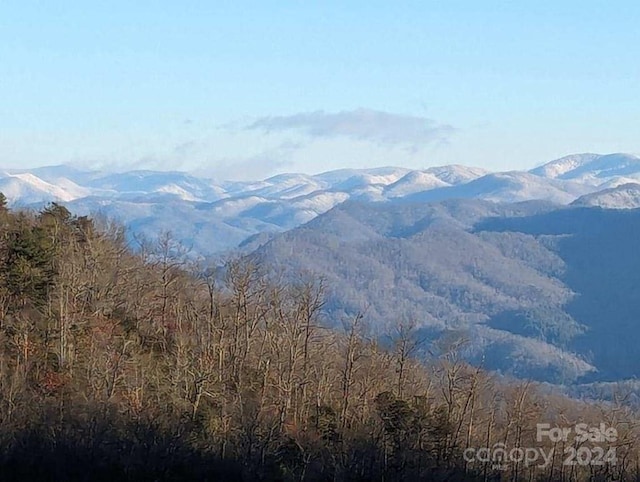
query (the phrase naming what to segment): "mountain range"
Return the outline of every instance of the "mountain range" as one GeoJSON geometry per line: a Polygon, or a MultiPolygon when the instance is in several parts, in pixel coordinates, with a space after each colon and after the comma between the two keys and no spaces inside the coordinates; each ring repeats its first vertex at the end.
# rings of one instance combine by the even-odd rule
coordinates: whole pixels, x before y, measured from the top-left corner
{"type": "Polygon", "coordinates": [[[260,181],[244,182],[215,180],[182,172],[134,171],[115,173],[82,170],[66,166],[45,167],[25,170],[6,170],[0,173],[0,188],[11,204],[32,207],[51,201],[62,202],[77,214],[102,214],[122,222],[134,233],[152,238],[162,231],[172,231],[177,240],[197,254],[208,255],[232,250],[253,236],[263,233],[280,233],[301,225],[347,200],[394,203],[432,202],[456,198],[504,202],[516,202],[539,199],[561,204],[597,205],[612,208],[631,208],[640,206],[636,187],[640,182],[640,158],[627,154],[579,154],[558,159],[531,170],[492,173],[480,168],[454,165],[415,170],[394,167],[367,169],[343,169],[315,175],[297,174],[282,174],[260,181]]]}
{"type": "Polygon", "coordinates": [[[140,171],[105,173],[60,166],[5,172],[0,176],[0,189],[14,206],[38,207],[49,201],[61,202],[76,214],[106,215],[127,225],[130,236],[154,237],[167,230],[196,257],[235,252],[259,261],[278,273],[307,273],[327,280],[326,322],[335,326],[362,311],[375,337],[390,333],[398,323],[411,322],[427,351],[447,340],[461,339],[465,359],[507,375],[565,384],[606,383],[640,377],[640,365],[635,355],[640,339],[640,258],[636,254],[640,233],[640,193],[640,158],[626,154],[581,154],[561,158],[531,170],[491,173],[482,169],[456,165],[417,170],[391,167],[360,170],[344,169],[315,175],[285,174],[254,182],[215,181],[181,172],[140,171]]]}

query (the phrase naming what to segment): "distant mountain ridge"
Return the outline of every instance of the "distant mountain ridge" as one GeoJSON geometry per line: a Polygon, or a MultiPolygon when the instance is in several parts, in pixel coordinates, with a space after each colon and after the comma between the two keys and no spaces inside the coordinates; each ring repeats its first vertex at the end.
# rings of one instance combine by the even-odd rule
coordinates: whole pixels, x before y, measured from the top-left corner
{"type": "MultiPolygon", "coordinates": [[[[68,166],[53,166],[24,170],[8,170],[0,173],[0,189],[12,204],[35,207],[51,201],[62,202],[79,214],[101,213],[118,219],[129,227],[131,232],[153,237],[162,230],[171,230],[181,242],[201,254],[213,254],[236,248],[245,240],[261,233],[278,233],[297,227],[347,200],[388,202],[393,203],[434,202],[453,198],[486,200],[496,202],[518,202],[538,199],[565,205],[594,193],[640,181],[640,158],[627,154],[578,154],[555,160],[529,171],[516,171],[492,173],[480,168],[457,165],[434,167],[421,170],[393,167],[365,169],[342,169],[314,175],[300,174],[280,174],[261,181],[244,182],[218,181],[177,171],[131,171],[120,173],[85,171],[68,166]]],[[[603,207],[636,207],[636,200],[623,196],[609,196],[603,207]]]]}
{"type": "Polygon", "coordinates": [[[600,185],[602,179],[621,178],[638,179],[638,171],[640,167],[640,158],[634,155],[618,153],[605,155],[591,154],[581,154],[564,157],[529,171],[532,173],[544,177],[556,179],[573,180],[600,185]]]}
{"type": "Polygon", "coordinates": [[[595,206],[612,209],[631,209],[640,208],[640,183],[629,183],[582,196],[571,203],[575,206],[595,206]]]}

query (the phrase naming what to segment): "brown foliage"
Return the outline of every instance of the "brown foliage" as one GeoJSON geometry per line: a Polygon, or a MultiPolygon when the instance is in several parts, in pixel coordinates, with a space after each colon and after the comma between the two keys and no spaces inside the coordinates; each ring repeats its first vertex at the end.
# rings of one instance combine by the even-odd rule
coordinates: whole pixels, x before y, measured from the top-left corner
{"type": "Polygon", "coordinates": [[[638,433],[635,414],[623,405],[589,405],[559,397],[543,396],[531,383],[501,383],[488,374],[461,361],[455,348],[429,363],[415,360],[420,351],[413,323],[399,323],[389,351],[367,336],[362,315],[344,322],[344,331],[327,329],[340,320],[322,320],[325,284],[310,278],[294,281],[275,281],[265,266],[234,260],[220,270],[196,270],[168,235],[135,254],[127,249],[122,230],[111,225],[97,226],[88,218],[76,218],[57,205],[38,215],[3,213],[0,245],[0,466],[7,478],[107,479],[320,480],[584,480],[632,479],[638,475],[638,433]],[[494,446],[537,447],[536,424],[544,422],[567,426],[580,421],[609,424],[619,430],[617,465],[565,467],[560,456],[546,468],[464,461],[465,449],[494,446]]]}

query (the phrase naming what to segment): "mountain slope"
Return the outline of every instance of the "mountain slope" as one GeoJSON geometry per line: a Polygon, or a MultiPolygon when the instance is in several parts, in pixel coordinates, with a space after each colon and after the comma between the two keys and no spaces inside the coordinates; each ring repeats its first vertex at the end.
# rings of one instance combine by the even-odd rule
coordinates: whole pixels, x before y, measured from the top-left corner
{"type": "Polygon", "coordinates": [[[475,200],[452,200],[439,203],[415,205],[344,203],[306,225],[275,237],[254,252],[257,258],[291,271],[306,270],[326,279],[334,288],[329,304],[334,323],[361,310],[377,330],[385,332],[400,319],[415,319],[432,341],[454,332],[470,340],[467,357],[493,369],[549,381],[589,380],[594,379],[611,380],[640,376],[640,364],[628,362],[640,340],[640,329],[634,325],[640,306],[640,267],[635,244],[640,235],[640,211],[619,212],[596,209],[561,208],[539,203],[501,205],[475,200]]]}

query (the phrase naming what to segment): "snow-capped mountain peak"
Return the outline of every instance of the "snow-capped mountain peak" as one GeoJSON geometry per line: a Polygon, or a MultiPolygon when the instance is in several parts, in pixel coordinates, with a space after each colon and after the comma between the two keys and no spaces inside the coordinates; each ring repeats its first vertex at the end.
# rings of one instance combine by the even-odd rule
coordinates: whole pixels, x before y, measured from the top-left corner
{"type": "Polygon", "coordinates": [[[447,184],[454,185],[465,183],[489,174],[489,171],[482,168],[453,164],[445,166],[434,167],[426,169],[424,172],[433,175],[447,184]]]}
{"type": "Polygon", "coordinates": [[[597,154],[587,153],[583,154],[576,154],[563,157],[544,164],[529,171],[533,174],[548,178],[555,179],[563,176],[593,161],[601,156],[597,154]]]}
{"type": "Polygon", "coordinates": [[[110,173],[80,170],[66,165],[0,172],[0,189],[12,204],[37,207],[49,201],[64,202],[77,214],[101,213],[118,219],[131,229],[152,238],[164,229],[178,234],[180,240],[200,253],[213,253],[236,247],[247,238],[260,233],[279,232],[298,226],[348,200],[388,202],[428,202],[451,198],[473,198],[496,202],[515,202],[540,199],[562,204],[575,202],[608,207],[635,207],[637,188],[632,183],[640,183],[640,158],[626,154],[579,154],[558,159],[528,172],[518,171],[491,173],[481,168],[453,165],[418,170],[396,167],[364,169],[343,169],[317,174],[280,174],[261,181],[247,182],[222,182],[184,172],[136,171],[110,173]],[[584,196],[602,190],[592,197],[584,196]]]}
{"type": "Polygon", "coordinates": [[[640,180],[640,157],[628,154],[615,153],[606,155],[590,154],[582,154],[567,156],[543,165],[530,171],[531,173],[545,178],[556,179],[572,180],[594,185],[599,185],[616,176],[627,176],[631,178],[640,180]]]}
{"type": "Polygon", "coordinates": [[[11,202],[22,204],[26,204],[51,201],[60,201],[67,202],[85,196],[89,194],[89,190],[82,188],[66,178],[59,179],[59,185],[51,184],[28,172],[23,172],[14,174],[7,172],[0,178],[0,190],[7,198],[11,202]]]}
{"type": "Polygon", "coordinates": [[[405,196],[414,193],[442,187],[450,186],[450,184],[442,180],[435,175],[424,171],[412,171],[393,183],[386,186],[385,191],[386,195],[392,198],[405,196]]]}

